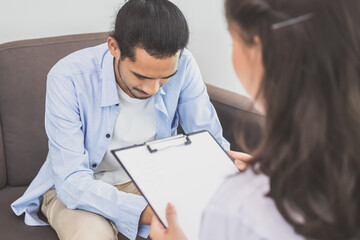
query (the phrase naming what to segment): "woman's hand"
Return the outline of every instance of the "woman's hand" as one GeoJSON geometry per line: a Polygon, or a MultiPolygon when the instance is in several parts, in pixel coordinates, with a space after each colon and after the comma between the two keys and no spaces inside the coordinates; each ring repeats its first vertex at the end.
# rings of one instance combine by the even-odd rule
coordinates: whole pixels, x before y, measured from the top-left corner
{"type": "Polygon", "coordinates": [[[234,163],[236,166],[240,171],[244,171],[247,167],[248,164],[246,163],[249,162],[252,158],[252,156],[248,154],[242,152],[238,152],[229,150],[227,150],[227,152],[230,156],[230,157],[234,159],[234,163]]]}
{"type": "Polygon", "coordinates": [[[186,240],[186,238],[183,232],[178,224],[177,219],[175,207],[172,204],[168,203],[166,209],[166,219],[168,223],[168,230],[164,227],[156,216],[154,216],[151,223],[150,234],[150,238],[153,240],[186,240]]]}

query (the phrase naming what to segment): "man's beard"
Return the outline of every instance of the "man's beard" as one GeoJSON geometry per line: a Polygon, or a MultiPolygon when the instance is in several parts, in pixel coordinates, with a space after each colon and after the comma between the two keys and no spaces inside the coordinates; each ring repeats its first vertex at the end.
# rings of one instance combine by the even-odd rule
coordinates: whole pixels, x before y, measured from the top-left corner
{"type": "Polygon", "coordinates": [[[119,75],[120,79],[123,84],[128,90],[134,98],[142,100],[145,100],[151,97],[153,95],[150,95],[146,97],[140,97],[136,95],[133,91],[138,91],[142,93],[147,94],[147,93],[142,90],[135,87],[133,89],[135,90],[130,89],[127,85],[123,79],[122,75],[121,77],[120,68],[120,59],[117,66],[117,68],[119,75]]]}

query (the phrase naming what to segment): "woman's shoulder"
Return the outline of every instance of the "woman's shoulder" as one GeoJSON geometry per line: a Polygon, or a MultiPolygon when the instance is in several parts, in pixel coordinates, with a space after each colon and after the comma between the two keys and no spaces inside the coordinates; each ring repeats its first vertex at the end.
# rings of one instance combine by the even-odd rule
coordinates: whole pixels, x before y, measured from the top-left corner
{"type": "MultiPolygon", "coordinates": [[[[251,168],[244,172],[231,176],[225,180],[213,198],[209,203],[203,217],[203,231],[208,225],[212,229],[217,229],[220,234],[226,234],[226,239],[278,239],[303,239],[303,237],[297,235],[292,228],[283,218],[277,209],[273,200],[266,196],[270,189],[269,181],[268,177],[262,174],[256,174],[251,168]]],[[[202,239],[209,239],[209,234],[206,238],[203,234],[202,239]]],[[[204,230],[210,234],[211,230],[204,230]]]]}
{"type": "MultiPolygon", "coordinates": [[[[237,173],[237,174],[229,176],[224,182],[218,190],[220,194],[219,195],[225,194],[231,192],[234,197],[243,199],[240,204],[244,204],[246,201],[245,197],[252,196],[262,196],[270,191],[270,186],[268,177],[263,174],[256,173],[251,169],[247,169],[246,171],[237,173]]],[[[217,200],[221,201],[222,199],[220,198],[217,200]]],[[[240,203],[237,201],[238,205],[240,203]]],[[[217,199],[216,197],[213,199],[217,199]]]]}

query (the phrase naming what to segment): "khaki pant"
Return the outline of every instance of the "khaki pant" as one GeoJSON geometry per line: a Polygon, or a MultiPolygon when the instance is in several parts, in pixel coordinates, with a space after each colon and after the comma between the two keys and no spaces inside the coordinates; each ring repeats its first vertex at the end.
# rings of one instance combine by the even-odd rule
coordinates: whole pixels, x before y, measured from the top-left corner
{"type": "MultiPolygon", "coordinates": [[[[47,217],[49,223],[57,233],[60,240],[80,240],[84,239],[89,240],[118,240],[118,230],[112,222],[105,218],[95,213],[82,210],[75,210],[69,209],[57,198],[55,189],[50,189],[45,193],[41,208],[42,213],[47,217]]],[[[132,182],[127,183],[115,186],[120,191],[142,195],[132,182]]]]}

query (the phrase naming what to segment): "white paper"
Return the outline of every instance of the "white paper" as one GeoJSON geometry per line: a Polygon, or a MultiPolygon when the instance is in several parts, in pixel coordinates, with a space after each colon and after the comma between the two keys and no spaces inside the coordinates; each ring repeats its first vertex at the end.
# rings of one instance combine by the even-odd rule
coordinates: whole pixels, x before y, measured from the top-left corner
{"type": "Polygon", "coordinates": [[[224,151],[211,135],[207,132],[201,132],[189,136],[192,144],[186,145],[179,143],[179,139],[168,141],[167,146],[164,146],[164,141],[151,147],[162,147],[156,152],[150,153],[146,146],[141,146],[115,151],[115,154],[148,201],[163,223],[167,226],[165,215],[165,210],[167,203],[171,202],[176,208],[179,223],[188,239],[198,239],[202,214],[209,201],[225,178],[230,175],[235,174],[238,170],[224,151]]]}

